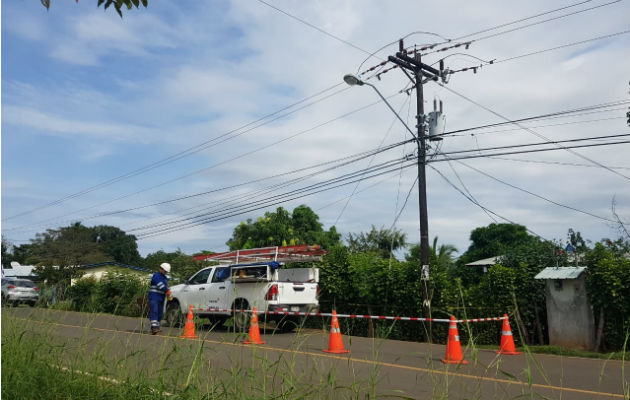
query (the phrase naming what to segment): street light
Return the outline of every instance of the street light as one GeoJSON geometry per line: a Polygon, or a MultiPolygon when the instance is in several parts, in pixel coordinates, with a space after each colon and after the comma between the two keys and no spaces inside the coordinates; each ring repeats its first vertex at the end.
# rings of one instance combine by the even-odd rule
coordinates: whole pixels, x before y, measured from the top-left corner
{"type": "Polygon", "coordinates": [[[369,86],[375,90],[375,91],[388,107],[405,127],[410,134],[417,140],[417,137],[395,110],[387,100],[375,86],[369,83],[363,81],[355,75],[351,74],[345,74],[343,80],[350,86],[361,86],[365,85],[369,86]]]}
{"type": "MultiPolygon", "coordinates": [[[[413,69],[415,77],[412,81],[415,85],[417,100],[417,135],[413,132],[375,86],[363,81],[355,75],[349,74],[345,75],[343,79],[349,86],[357,86],[367,85],[373,88],[376,92],[416,141],[418,149],[418,155],[417,159],[418,167],[418,175],[420,234],[421,260],[422,270],[421,274],[423,298],[423,313],[426,318],[431,318],[430,301],[429,263],[428,226],[426,192],[426,176],[425,167],[426,161],[425,122],[423,103],[423,80],[422,82],[424,64],[421,64],[418,56],[418,61],[414,61],[414,65],[409,66],[413,69]],[[415,64],[419,64],[416,68],[415,64]]],[[[429,321],[428,339],[430,343],[432,340],[431,325],[429,321]]],[[[404,63],[405,69],[408,64],[404,63]]],[[[399,61],[396,57],[394,61],[399,61]]]]}

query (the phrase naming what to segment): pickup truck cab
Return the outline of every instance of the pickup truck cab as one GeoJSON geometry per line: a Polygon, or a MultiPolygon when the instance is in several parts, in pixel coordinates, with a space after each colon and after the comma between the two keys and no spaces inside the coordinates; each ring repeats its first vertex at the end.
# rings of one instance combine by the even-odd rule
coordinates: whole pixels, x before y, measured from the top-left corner
{"type": "MultiPolygon", "coordinates": [[[[238,312],[234,310],[252,310],[255,306],[259,312],[272,311],[305,312],[317,312],[319,308],[318,293],[319,269],[313,268],[280,269],[281,265],[277,262],[262,262],[247,264],[237,264],[226,266],[212,266],[200,270],[182,284],[171,287],[173,300],[167,303],[165,316],[166,324],[170,326],[181,325],[190,305],[194,307],[196,316],[207,318],[214,322],[223,323],[232,316],[236,330],[243,331],[248,330],[251,313],[245,312],[238,312]]],[[[290,331],[298,325],[300,320],[295,316],[275,315],[269,314],[260,319],[275,322],[282,331],[290,331]]]]}

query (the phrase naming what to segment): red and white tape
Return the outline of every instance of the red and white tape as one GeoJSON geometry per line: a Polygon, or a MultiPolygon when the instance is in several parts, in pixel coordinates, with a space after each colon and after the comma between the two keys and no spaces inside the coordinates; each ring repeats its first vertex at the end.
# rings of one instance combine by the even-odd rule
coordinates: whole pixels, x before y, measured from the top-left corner
{"type": "MultiPolygon", "coordinates": [[[[417,321],[432,322],[452,322],[448,319],[415,317],[389,316],[361,315],[362,314],[335,314],[339,318],[362,319],[385,320],[417,321]]],[[[311,312],[283,311],[257,311],[257,314],[278,315],[293,316],[332,317],[333,313],[311,312]]],[[[240,312],[253,313],[253,310],[240,310],[230,309],[208,308],[195,308],[194,312],[213,313],[233,313],[240,312]]],[[[453,322],[460,323],[472,323],[481,322],[500,321],[505,319],[508,317],[502,316],[500,317],[477,318],[469,319],[457,319],[453,322]]]]}

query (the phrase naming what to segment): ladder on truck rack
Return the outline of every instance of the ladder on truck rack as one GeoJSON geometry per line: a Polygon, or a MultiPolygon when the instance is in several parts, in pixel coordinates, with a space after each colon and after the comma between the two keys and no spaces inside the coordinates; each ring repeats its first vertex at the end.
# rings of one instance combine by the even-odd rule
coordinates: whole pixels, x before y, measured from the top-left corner
{"type": "Polygon", "coordinates": [[[192,257],[198,261],[217,261],[223,264],[232,264],[265,261],[274,261],[286,263],[293,262],[321,261],[323,255],[328,254],[326,250],[322,249],[320,245],[298,245],[294,246],[276,246],[251,249],[238,250],[211,254],[197,254],[192,257]]]}

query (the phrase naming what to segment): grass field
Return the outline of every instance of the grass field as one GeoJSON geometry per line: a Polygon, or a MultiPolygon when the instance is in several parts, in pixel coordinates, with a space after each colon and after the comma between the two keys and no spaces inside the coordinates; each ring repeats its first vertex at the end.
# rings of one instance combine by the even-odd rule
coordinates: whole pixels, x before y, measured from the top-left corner
{"type": "MultiPolygon", "coordinates": [[[[62,339],[31,329],[9,312],[2,312],[2,399],[227,399],[370,399],[383,398],[379,392],[380,369],[376,364],[367,377],[340,380],[335,370],[315,361],[304,367],[296,367],[296,355],[289,352],[279,358],[257,349],[232,353],[226,364],[230,367],[217,367],[216,357],[227,357],[203,341],[162,341],[150,362],[146,362],[147,350],[140,346],[150,335],[130,335],[122,345],[109,339],[90,336],[87,328],[73,339],[62,339]]],[[[603,355],[595,353],[573,352],[559,348],[547,346],[519,348],[530,361],[523,373],[526,382],[537,372],[537,361],[533,352],[539,351],[566,356],[582,357],[595,355],[608,360],[615,359],[627,360],[627,351],[603,355]]],[[[441,374],[428,372],[426,379],[432,386],[433,399],[449,399],[452,383],[441,374]]],[[[481,397],[480,390],[475,398],[506,399],[515,397],[502,393],[497,393],[491,397],[481,397]]],[[[480,347],[472,345],[470,349],[471,363],[475,363],[476,354],[480,347]]],[[[625,398],[630,399],[627,378],[622,387],[625,398]]],[[[402,392],[386,398],[414,398],[402,392]]],[[[375,347],[373,357],[377,359],[379,349],[375,347]]],[[[535,391],[525,389],[521,396],[535,391]]],[[[242,338],[234,336],[235,343],[242,338]]]]}

